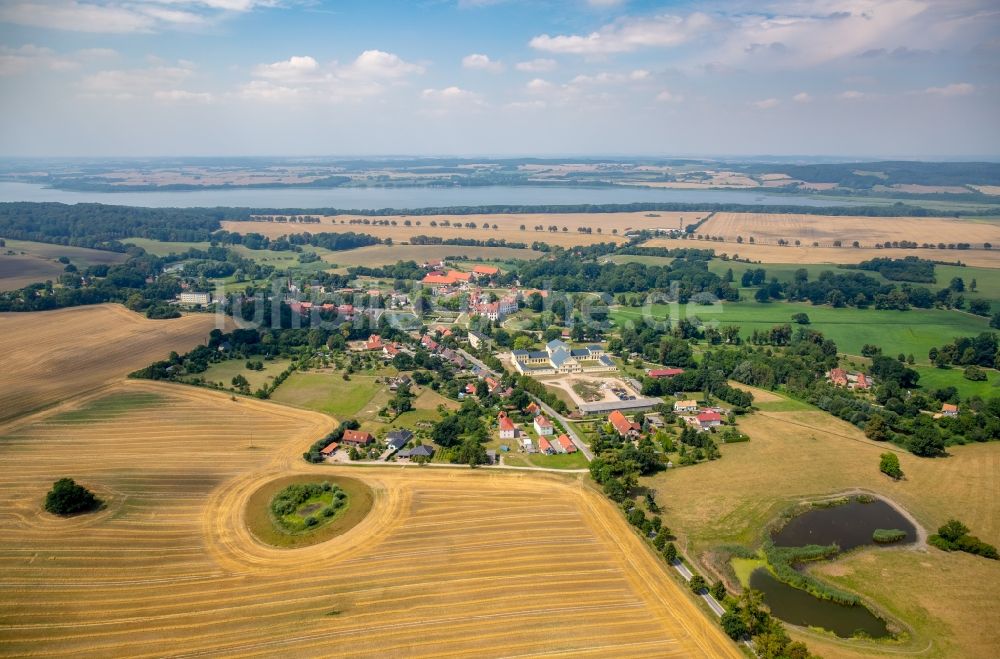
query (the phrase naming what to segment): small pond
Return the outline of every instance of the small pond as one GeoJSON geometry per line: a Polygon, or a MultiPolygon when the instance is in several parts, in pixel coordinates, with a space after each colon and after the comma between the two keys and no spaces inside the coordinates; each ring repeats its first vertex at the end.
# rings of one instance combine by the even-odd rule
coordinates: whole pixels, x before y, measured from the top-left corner
{"type": "Polygon", "coordinates": [[[852,497],[848,503],[826,507],[815,507],[793,518],[782,528],[771,536],[775,546],[798,547],[812,544],[819,545],[837,544],[843,552],[864,545],[875,544],[871,536],[876,529],[897,529],[906,532],[905,538],[892,544],[896,545],[914,542],[916,538],[916,530],[910,521],[884,500],[877,499],[869,503],[862,503],[852,497]]]}
{"type": "Polygon", "coordinates": [[[807,592],[788,585],[778,580],[765,568],[758,568],[750,575],[750,587],[763,593],[764,601],[776,617],[791,624],[807,627],[819,627],[828,630],[841,637],[850,637],[860,631],[873,638],[881,638],[889,635],[886,623],[862,605],[845,606],[828,600],[820,599],[807,592]]]}

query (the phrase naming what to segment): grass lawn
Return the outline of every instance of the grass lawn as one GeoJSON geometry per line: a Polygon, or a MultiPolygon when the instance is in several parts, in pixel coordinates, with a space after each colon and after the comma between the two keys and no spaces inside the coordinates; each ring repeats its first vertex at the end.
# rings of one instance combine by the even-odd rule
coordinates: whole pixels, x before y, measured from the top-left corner
{"type": "Polygon", "coordinates": [[[277,402],[305,408],[329,414],[340,420],[355,416],[359,412],[382,390],[383,385],[376,383],[374,376],[352,374],[349,380],[344,380],[340,371],[334,372],[294,372],[272,395],[272,399],[277,402]]]}
{"type": "MultiPolygon", "coordinates": [[[[698,316],[703,322],[724,325],[739,325],[745,338],[755,329],[766,330],[776,325],[790,323],[792,314],[800,312],[806,313],[811,321],[810,328],[819,331],[836,342],[839,351],[857,356],[866,342],[881,345],[886,355],[913,354],[918,363],[929,363],[927,355],[930,348],[947,343],[956,337],[975,335],[988,329],[988,320],[963,313],[933,309],[929,310],[890,311],[869,309],[838,308],[822,305],[816,306],[806,303],[774,302],[763,304],[751,301],[741,301],[709,306],[701,305],[679,305],[677,309],[679,317],[698,316]]],[[[615,322],[620,325],[629,319],[642,317],[642,309],[618,308],[610,313],[615,322]]],[[[653,320],[664,320],[670,309],[662,304],[653,307],[653,320]]]]}
{"type": "Polygon", "coordinates": [[[670,257],[639,255],[615,254],[607,257],[601,260],[607,260],[617,264],[634,263],[641,263],[647,265],[665,266],[670,264],[674,259],[670,257]]]}
{"type": "Polygon", "coordinates": [[[122,241],[126,243],[141,247],[148,253],[157,256],[166,256],[173,253],[180,254],[185,252],[192,248],[203,250],[211,246],[209,242],[167,242],[146,238],[129,238],[122,241]]]}
{"type": "Polygon", "coordinates": [[[589,464],[582,452],[577,451],[576,453],[547,455],[541,454],[527,454],[511,453],[505,454],[505,465],[539,467],[557,469],[586,469],[589,464]],[[515,465],[515,461],[521,464],[515,465]]]}
{"type": "Polygon", "coordinates": [[[963,377],[964,367],[953,367],[949,369],[942,369],[931,366],[921,366],[916,369],[920,375],[919,385],[923,390],[930,391],[951,386],[956,388],[963,399],[975,395],[985,398],[1000,396],[1000,372],[990,369],[984,369],[987,376],[987,381],[970,381],[963,377]]]}
{"type": "MultiPolygon", "coordinates": [[[[192,377],[202,377],[209,382],[221,382],[225,388],[231,388],[233,377],[242,374],[250,384],[251,392],[267,384],[283,371],[291,364],[291,360],[287,359],[263,360],[264,368],[261,372],[245,368],[246,359],[231,359],[219,363],[211,364],[205,372],[192,377]]],[[[253,357],[253,362],[259,359],[253,357]]]]}
{"type": "Polygon", "coordinates": [[[274,546],[286,548],[309,546],[336,537],[358,524],[369,512],[374,501],[374,494],[369,486],[354,478],[317,474],[300,475],[277,479],[263,486],[250,496],[246,510],[246,522],[252,534],[261,541],[274,546]],[[329,522],[303,532],[290,533],[277,523],[270,509],[270,504],[275,495],[291,484],[319,483],[328,482],[341,488],[348,494],[347,503],[329,522]]]}

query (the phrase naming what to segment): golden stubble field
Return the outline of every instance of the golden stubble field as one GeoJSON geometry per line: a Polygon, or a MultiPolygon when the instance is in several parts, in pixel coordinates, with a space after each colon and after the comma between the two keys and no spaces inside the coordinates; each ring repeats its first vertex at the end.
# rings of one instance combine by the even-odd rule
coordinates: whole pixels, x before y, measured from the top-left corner
{"type": "Polygon", "coordinates": [[[642,244],[651,247],[713,249],[717,255],[727,255],[762,263],[821,264],[854,264],[876,258],[902,258],[913,256],[931,260],[950,262],[960,261],[968,266],[992,268],[1000,268],[1000,250],[955,250],[883,248],[884,249],[841,247],[812,247],[810,242],[799,246],[792,245],[756,244],[683,239],[654,238],[642,244]]]}
{"type": "MultiPolygon", "coordinates": [[[[895,482],[878,472],[879,455],[891,447],[868,440],[856,427],[818,411],[764,411],[742,418],[738,426],[751,437],[751,442],[721,446],[722,459],[707,464],[663,473],[649,480],[657,490],[665,523],[682,535],[681,542],[702,564],[708,561],[712,549],[725,544],[753,544],[760,538],[761,528],[787,507],[799,501],[859,488],[885,496],[904,506],[930,534],[950,517],[962,519],[982,540],[1000,545],[1000,443],[950,447],[947,459],[923,459],[896,449],[906,480],[895,482]]],[[[995,594],[1000,586],[1000,567],[995,561],[933,549],[881,548],[861,551],[815,568],[825,577],[860,595],[877,609],[912,627],[913,635],[907,644],[887,646],[856,641],[839,641],[830,636],[797,629],[793,635],[807,642],[812,651],[825,657],[861,657],[905,654],[924,657],[992,657],[1000,643],[1000,629],[985,622],[995,618],[995,594]]]]}
{"type": "Polygon", "coordinates": [[[407,241],[418,234],[446,238],[504,239],[509,242],[530,243],[537,241],[564,246],[586,245],[604,242],[624,242],[623,233],[629,229],[679,229],[706,216],[707,212],[630,212],[626,213],[582,213],[392,216],[323,216],[320,224],[236,221],[223,221],[222,229],[243,234],[254,232],[274,238],[294,233],[353,232],[364,233],[381,238],[391,238],[397,242],[407,241]],[[380,221],[397,221],[397,226],[381,226],[349,223],[353,219],[364,218],[380,221]],[[580,233],[576,230],[581,227],[593,229],[593,234],[580,233]],[[475,229],[454,225],[475,222],[475,229]],[[485,223],[498,225],[497,229],[483,229],[485,223]],[[547,228],[553,225],[559,228],[557,232],[549,232],[547,228]],[[536,225],[547,227],[542,231],[533,230],[536,225]],[[452,226],[440,226],[447,221],[452,226]],[[411,226],[403,225],[410,220],[411,226]],[[439,226],[430,226],[433,221],[439,226]]]}
{"type": "Polygon", "coordinates": [[[757,243],[774,244],[781,238],[792,242],[797,239],[808,246],[817,241],[821,247],[831,247],[834,240],[840,240],[846,246],[858,241],[862,247],[873,247],[878,243],[897,241],[911,241],[920,244],[930,244],[966,242],[980,249],[985,241],[1000,246],[1000,225],[952,218],[833,216],[759,213],[717,213],[698,229],[699,234],[724,237],[727,241],[734,241],[741,236],[747,242],[751,236],[757,243]]]}
{"type": "Polygon", "coordinates": [[[52,656],[606,656],[743,656],[627,525],[613,505],[579,481],[535,473],[439,468],[309,466],[299,458],[304,447],[333,426],[328,416],[198,389],[132,380],[66,408],[41,414],[0,430],[0,498],[5,528],[0,540],[0,654],[52,656]],[[284,550],[261,545],[244,525],[245,505],[252,493],[269,480],[294,473],[341,474],[364,480],[376,493],[370,516],[342,536],[312,547],[284,550]],[[109,500],[106,510],[62,521],[41,512],[40,502],[53,479],[70,474],[109,500]]]}
{"type": "Polygon", "coordinates": [[[104,385],[156,360],[163,359],[173,350],[184,352],[207,340],[209,332],[215,327],[215,316],[211,314],[189,314],[177,319],[150,320],[119,305],[106,304],[30,313],[0,313],[0,355],[4,356],[0,375],[0,422],[104,385]]]}

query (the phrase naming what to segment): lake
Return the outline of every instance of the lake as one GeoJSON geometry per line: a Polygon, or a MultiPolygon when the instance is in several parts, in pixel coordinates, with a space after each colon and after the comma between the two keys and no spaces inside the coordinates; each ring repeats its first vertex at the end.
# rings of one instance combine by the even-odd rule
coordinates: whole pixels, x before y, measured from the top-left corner
{"type": "Polygon", "coordinates": [[[586,204],[661,203],[776,205],[796,205],[817,207],[863,205],[864,201],[822,199],[806,195],[778,194],[736,190],[701,190],[557,187],[500,186],[403,188],[337,188],[323,189],[301,188],[246,189],[146,192],[99,192],[59,190],[32,183],[0,182],[0,202],[30,202],[95,203],[147,207],[216,207],[376,209],[388,208],[403,209],[435,207],[494,205],[563,205],[586,204]]]}
{"type": "Polygon", "coordinates": [[[829,600],[822,600],[805,591],[791,586],[777,579],[765,568],[758,568],[750,574],[750,587],[762,593],[765,602],[775,616],[786,622],[805,627],[820,627],[828,630],[841,637],[852,637],[858,630],[873,638],[881,638],[889,634],[885,621],[877,617],[868,609],[861,605],[846,606],[829,600]]]}
{"type": "Polygon", "coordinates": [[[906,538],[892,544],[896,545],[916,541],[916,530],[911,522],[887,502],[880,499],[867,503],[863,503],[852,497],[849,503],[827,507],[816,507],[793,518],[772,536],[775,546],[798,547],[812,544],[821,545],[837,544],[843,552],[860,546],[875,544],[871,534],[877,529],[897,529],[906,532],[906,538]]]}

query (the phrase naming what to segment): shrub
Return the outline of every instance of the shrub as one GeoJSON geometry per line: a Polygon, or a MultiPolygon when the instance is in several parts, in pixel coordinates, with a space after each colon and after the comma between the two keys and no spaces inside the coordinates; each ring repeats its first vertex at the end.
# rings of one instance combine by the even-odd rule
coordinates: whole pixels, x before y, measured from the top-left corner
{"type": "Polygon", "coordinates": [[[707,589],[707,584],[704,578],[700,575],[694,575],[689,582],[689,586],[692,591],[697,594],[700,594],[707,589]]]}
{"type": "Polygon", "coordinates": [[[880,464],[879,468],[881,472],[896,480],[898,480],[903,477],[903,473],[901,469],[898,457],[895,453],[888,452],[880,455],[880,464]]]}
{"type": "Polygon", "coordinates": [[[906,532],[898,529],[875,529],[872,535],[873,541],[879,544],[887,544],[899,541],[906,537],[906,532]]]}
{"type": "Polygon", "coordinates": [[[87,489],[79,485],[72,478],[62,478],[55,482],[46,497],[44,505],[46,511],[59,515],[68,515],[96,510],[103,502],[87,489]]]}

